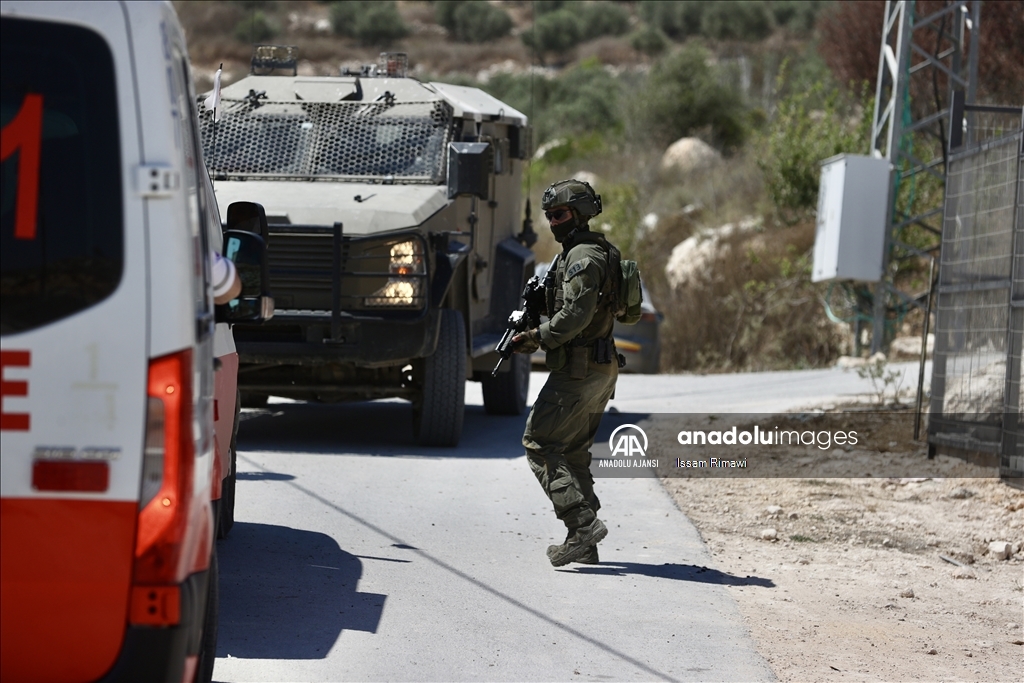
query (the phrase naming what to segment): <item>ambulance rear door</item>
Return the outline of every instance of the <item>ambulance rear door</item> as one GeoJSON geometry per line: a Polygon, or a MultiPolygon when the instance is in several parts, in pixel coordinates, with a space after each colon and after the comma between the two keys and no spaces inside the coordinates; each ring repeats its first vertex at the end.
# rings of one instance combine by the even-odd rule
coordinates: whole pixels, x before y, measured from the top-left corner
{"type": "Polygon", "coordinates": [[[2,118],[2,206],[0,212],[0,414],[0,581],[0,637],[3,680],[90,680],[102,676],[118,657],[127,624],[146,419],[148,355],[147,256],[143,203],[134,180],[142,155],[127,18],[122,3],[3,3],[0,102],[2,118]]]}

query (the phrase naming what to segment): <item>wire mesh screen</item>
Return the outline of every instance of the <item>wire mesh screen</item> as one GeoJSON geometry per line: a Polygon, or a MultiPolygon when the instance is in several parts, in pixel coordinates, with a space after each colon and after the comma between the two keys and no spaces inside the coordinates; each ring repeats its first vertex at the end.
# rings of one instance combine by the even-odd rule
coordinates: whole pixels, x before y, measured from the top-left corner
{"type": "Polygon", "coordinates": [[[1015,134],[1021,126],[1021,117],[1020,112],[965,111],[964,116],[964,128],[968,144],[973,145],[1001,138],[1015,134]]]}
{"type": "Polygon", "coordinates": [[[1009,442],[1002,433],[1005,428],[1016,429],[1018,422],[1014,416],[1019,412],[1021,310],[1010,305],[1023,292],[1020,231],[1021,135],[1019,125],[1015,134],[976,142],[967,150],[952,157],[948,166],[937,304],[929,440],[934,443],[999,454],[1009,442]]]}
{"type": "Polygon", "coordinates": [[[1004,438],[1001,459],[1001,475],[1014,478],[1024,477],[1024,427],[1021,416],[1024,412],[1024,397],[1021,393],[1022,350],[1024,346],[1024,148],[1018,158],[1016,201],[1015,232],[1012,272],[1009,345],[1007,362],[1008,376],[1004,406],[1004,438]]]}
{"type": "Polygon", "coordinates": [[[221,99],[222,119],[214,124],[212,113],[200,107],[201,129],[205,157],[213,173],[220,177],[239,177],[277,179],[295,178],[410,182],[436,184],[444,182],[446,149],[453,132],[452,111],[446,102],[336,102],[268,101],[254,96],[240,100],[221,99]]]}

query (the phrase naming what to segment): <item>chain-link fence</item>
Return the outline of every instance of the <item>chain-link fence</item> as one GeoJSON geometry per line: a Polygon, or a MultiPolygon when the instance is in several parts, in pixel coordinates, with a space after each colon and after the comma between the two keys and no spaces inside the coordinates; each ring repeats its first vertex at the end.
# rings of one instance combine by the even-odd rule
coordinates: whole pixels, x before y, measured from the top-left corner
{"type": "Polygon", "coordinates": [[[1021,121],[1019,111],[1011,124],[1005,116],[1001,135],[995,135],[997,126],[991,125],[949,156],[935,324],[935,344],[928,443],[939,449],[989,454],[999,459],[1001,475],[1010,478],[1024,477],[1024,440],[1020,420],[1021,345],[1024,328],[1024,231],[1021,186],[1024,180],[1021,121]]]}

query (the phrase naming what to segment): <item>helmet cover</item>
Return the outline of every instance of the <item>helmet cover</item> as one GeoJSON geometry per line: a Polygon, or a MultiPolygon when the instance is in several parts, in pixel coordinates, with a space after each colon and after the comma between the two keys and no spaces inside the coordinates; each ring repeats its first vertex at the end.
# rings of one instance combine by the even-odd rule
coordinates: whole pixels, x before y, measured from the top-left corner
{"type": "Polygon", "coordinates": [[[567,206],[573,209],[583,223],[602,212],[601,198],[587,182],[574,179],[569,179],[554,183],[546,189],[542,196],[542,207],[545,211],[558,206],[567,206]]]}

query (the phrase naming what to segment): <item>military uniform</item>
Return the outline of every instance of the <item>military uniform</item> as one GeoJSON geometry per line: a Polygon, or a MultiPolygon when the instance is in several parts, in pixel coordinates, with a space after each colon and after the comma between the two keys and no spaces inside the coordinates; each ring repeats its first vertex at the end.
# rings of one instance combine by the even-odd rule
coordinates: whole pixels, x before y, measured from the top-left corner
{"type": "Polygon", "coordinates": [[[582,230],[566,241],[558,259],[554,286],[548,297],[549,320],[539,327],[540,344],[547,352],[547,363],[551,372],[528,417],[523,442],[531,468],[553,505],[556,514],[571,532],[594,522],[600,503],[594,492],[590,449],[595,437],[601,414],[614,391],[618,369],[611,338],[614,321],[613,312],[603,303],[608,275],[607,255],[595,234],[582,230]],[[596,345],[605,344],[605,362],[598,362],[596,345]]]}

